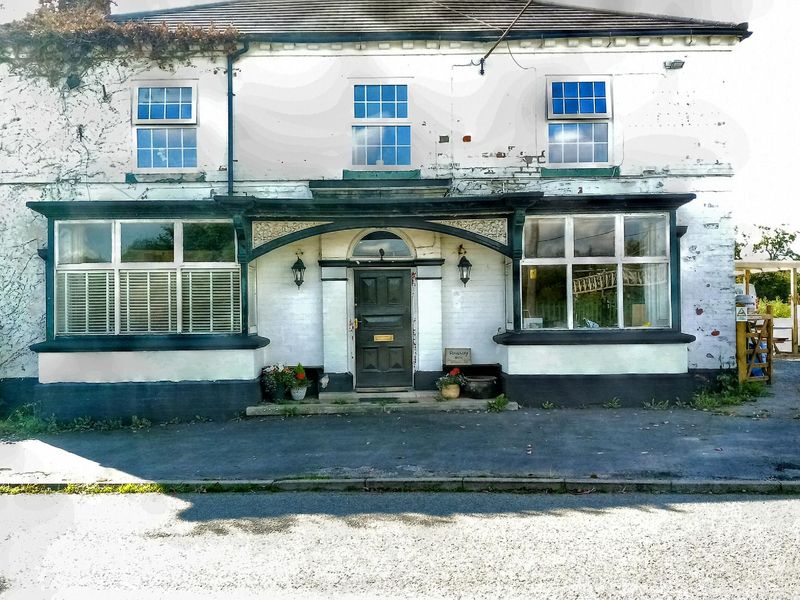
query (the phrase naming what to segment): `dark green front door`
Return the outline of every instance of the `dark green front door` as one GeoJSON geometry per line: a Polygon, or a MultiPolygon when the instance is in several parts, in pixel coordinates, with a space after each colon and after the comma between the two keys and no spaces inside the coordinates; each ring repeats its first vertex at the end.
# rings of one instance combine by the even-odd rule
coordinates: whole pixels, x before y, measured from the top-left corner
{"type": "Polygon", "coordinates": [[[358,321],[356,332],[356,388],[412,387],[411,295],[411,270],[384,269],[379,270],[355,270],[355,316],[358,321]]]}

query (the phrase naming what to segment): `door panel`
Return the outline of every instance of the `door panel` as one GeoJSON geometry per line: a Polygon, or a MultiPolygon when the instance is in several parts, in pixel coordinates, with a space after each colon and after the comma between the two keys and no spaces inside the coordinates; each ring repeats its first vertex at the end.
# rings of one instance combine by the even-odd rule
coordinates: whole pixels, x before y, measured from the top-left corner
{"type": "Polygon", "coordinates": [[[360,388],[393,387],[412,386],[411,301],[410,270],[355,270],[355,314],[359,324],[356,330],[356,385],[360,388]]]}

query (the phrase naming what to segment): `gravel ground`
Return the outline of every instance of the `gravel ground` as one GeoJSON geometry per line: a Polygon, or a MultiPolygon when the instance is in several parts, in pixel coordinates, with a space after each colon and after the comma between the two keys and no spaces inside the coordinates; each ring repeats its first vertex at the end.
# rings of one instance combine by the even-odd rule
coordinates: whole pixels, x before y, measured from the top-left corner
{"type": "Polygon", "coordinates": [[[238,599],[361,598],[702,598],[795,599],[800,597],[800,500],[776,497],[620,495],[566,496],[479,494],[298,494],[71,496],[0,496],[0,595],[4,598],[116,598],[219,598],[238,599]]]}

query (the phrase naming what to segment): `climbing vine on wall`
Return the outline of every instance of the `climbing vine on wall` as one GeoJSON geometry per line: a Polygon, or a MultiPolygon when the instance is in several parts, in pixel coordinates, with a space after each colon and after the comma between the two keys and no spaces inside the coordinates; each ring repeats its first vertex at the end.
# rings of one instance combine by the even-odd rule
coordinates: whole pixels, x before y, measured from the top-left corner
{"type": "Polygon", "coordinates": [[[150,60],[163,69],[170,69],[180,64],[189,64],[193,55],[221,52],[230,52],[236,48],[238,33],[233,28],[202,28],[183,25],[171,30],[166,25],[137,22],[116,23],[108,18],[103,7],[105,0],[85,0],[69,2],[62,0],[39,0],[40,8],[23,19],[0,26],[0,63],[8,64],[12,73],[30,78],[44,78],[53,86],[62,86],[69,75],[81,76],[103,63],[113,61],[124,66],[135,60],[150,60]]]}

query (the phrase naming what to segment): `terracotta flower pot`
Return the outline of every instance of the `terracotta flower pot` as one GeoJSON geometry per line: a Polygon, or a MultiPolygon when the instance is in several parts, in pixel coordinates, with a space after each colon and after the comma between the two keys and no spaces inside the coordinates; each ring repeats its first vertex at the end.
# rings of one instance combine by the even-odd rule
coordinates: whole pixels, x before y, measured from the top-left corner
{"type": "Polygon", "coordinates": [[[440,391],[443,399],[457,399],[460,395],[460,385],[456,383],[442,386],[440,391]]]}

